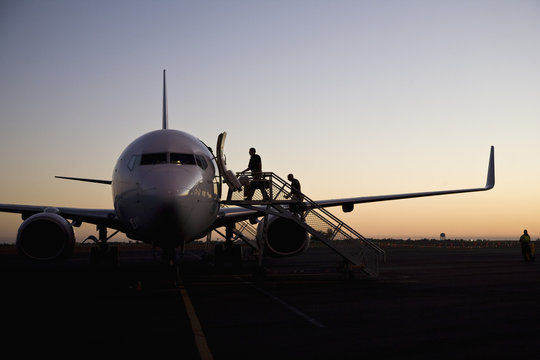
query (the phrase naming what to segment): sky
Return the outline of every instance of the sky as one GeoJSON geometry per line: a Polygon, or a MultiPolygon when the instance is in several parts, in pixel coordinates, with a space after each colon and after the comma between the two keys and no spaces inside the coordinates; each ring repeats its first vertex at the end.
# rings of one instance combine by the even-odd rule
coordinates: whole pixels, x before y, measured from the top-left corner
{"type": "MultiPolygon", "coordinates": [[[[7,203],[112,209],[111,186],[54,179],[55,175],[110,179],[115,162],[124,148],[138,136],[161,127],[162,69],[167,69],[169,127],[190,133],[214,148],[219,132],[228,132],[225,148],[229,170],[240,171],[247,167],[249,147],[255,147],[262,158],[264,171],[273,171],[284,179],[290,171],[300,180],[303,192],[314,200],[477,187],[485,186],[490,145],[495,145],[496,186],[492,191],[357,205],[352,213],[343,214],[338,207],[333,212],[367,238],[438,238],[442,231],[448,238],[517,239],[525,227],[534,239],[540,237],[540,1],[524,0],[422,1],[418,0],[350,1],[301,0],[277,1],[61,1],[3,0],[0,7],[0,203],[7,203]]],[[[18,214],[0,214],[0,242],[14,242],[21,220],[18,214]]],[[[96,230],[90,225],[75,229],[79,242],[96,230]]]]}

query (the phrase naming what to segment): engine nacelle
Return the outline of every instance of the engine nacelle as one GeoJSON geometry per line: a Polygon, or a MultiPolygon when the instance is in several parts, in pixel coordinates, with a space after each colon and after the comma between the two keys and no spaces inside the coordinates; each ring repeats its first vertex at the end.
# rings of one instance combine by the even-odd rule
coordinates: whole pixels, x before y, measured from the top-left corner
{"type": "Polygon", "coordinates": [[[274,216],[269,216],[268,218],[264,218],[257,227],[257,238],[264,242],[268,254],[275,256],[288,256],[297,255],[309,247],[310,241],[310,237],[307,231],[293,221],[288,219],[274,216]]]}
{"type": "Polygon", "coordinates": [[[65,219],[56,213],[46,212],[42,212],[31,216],[22,223],[18,230],[16,245],[17,250],[19,254],[32,260],[39,261],[46,261],[63,260],[72,254],[75,242],[75,238],[72,225],[65,219]]]}

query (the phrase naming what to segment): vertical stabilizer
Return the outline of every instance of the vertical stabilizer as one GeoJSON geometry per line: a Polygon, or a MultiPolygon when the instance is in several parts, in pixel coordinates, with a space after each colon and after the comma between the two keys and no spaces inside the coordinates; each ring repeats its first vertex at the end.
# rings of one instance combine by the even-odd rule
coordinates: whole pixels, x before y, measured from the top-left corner
{"type": "Polygon", "coordinates": [[[166,70],[163,70],[163,120],[162,129],[167,129],[168,127],[168,112],[167,105],[166,86],[166,70]]]}

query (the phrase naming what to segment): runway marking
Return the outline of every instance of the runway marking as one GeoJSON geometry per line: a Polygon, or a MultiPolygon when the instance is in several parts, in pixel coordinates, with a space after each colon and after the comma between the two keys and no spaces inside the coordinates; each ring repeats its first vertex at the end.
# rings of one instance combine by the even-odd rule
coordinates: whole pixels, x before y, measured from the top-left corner
{"type": "Polygon", "coordinates": [[[207,341],[196,313],[190,298],[184,285],[181,277],[178,273],[177,279],[178,283],[178,287],[180,290],[186,311],[190,321],[196,344],[198,350],[200,355],[201,360],[213,360],[213,356],[208,345],[207,341]]]}
{"type": "Polygon", "coordinates": [[[254,284],[250,282],[246,281],[239,277],[234,277],[241,282],[253,288],[268,297],[277,302],[286,308],[290,311],[296,314],[316,327],[321,328],[326,328],[326,326],[318,321],[312,318],[295,307],[289,304],[272,294],[265,290],[258,287],[254,284]]]}

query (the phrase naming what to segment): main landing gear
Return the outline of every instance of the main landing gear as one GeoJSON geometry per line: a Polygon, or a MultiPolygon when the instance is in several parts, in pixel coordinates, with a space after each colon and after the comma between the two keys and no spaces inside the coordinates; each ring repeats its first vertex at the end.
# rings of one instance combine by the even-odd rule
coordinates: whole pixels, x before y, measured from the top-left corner
{"type": "Polygon", "coordinates": [[[119,232],[118,230],[108,237],[107,234],[107,226],[98,225],[97,229],[99,233],[99,239],[92,235],[83,241],[90,240],[94,241],[95,245],[91,247],[90,254],[90,264],[94,266],[117,267],[118,265],[118,247],[114,246],[109,246],[107,241],[119,232]]]}
{"type": "Polygon", "coordinates": [[[231,264],[234,269],[239,270],[242,266],[242,247],[238,244],[234,244],[232,240],[233,232],[233,228],[230,226],[226,226],[226,239],[225,244],[219,244],[215,246],[214,259],[215,264],[216,268],[223,269],[227,264],[231,264]]]}
{"type": "Polygon", "coordinates": [[[223,269],[227,264],[231,264],[234,269],[240,269],[242,266],[242,248],[239,244],[231,245],[225,244],[225,246],[221,244],[215,245],[215,264],[216,268],[223,269]]]}

